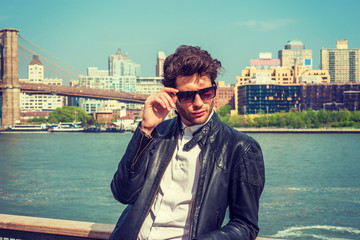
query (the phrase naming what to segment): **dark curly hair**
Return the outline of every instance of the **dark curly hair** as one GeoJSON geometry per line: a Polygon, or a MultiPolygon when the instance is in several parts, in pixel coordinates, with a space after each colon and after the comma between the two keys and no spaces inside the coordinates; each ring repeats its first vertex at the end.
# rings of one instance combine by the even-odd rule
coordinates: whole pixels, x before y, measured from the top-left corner
{"type": "Polygon", "coordinates": [[[171,55],[166,58],[164,64],[164,78],[162,82],[165,87],[169,87],[176,88],[176,78],[179,76],[190,76],[196,73],[202,76],[209,76],[213,84],[215,84],[215,80],[217,77],[218,73],[222,68],[221,62],[216,59],[213,59],[207,51],[203,50],[199,47],[188,46],[186,45],[182,45],[177,48],[174,54],[171,55]]]}

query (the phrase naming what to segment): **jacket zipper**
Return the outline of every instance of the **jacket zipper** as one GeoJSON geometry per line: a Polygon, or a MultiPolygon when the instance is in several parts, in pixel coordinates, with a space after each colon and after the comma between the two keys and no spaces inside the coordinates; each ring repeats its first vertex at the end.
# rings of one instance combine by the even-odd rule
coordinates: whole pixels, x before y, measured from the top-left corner
{"type": "MultiPolygon", "coordinates": [[[[137,234],[136,237],[137,238],[141,230],[145,220],[146,219],[153,204],[154,200],[158,193],[161,181],[166,170],[167,170],[169,163],[170,163],[173,156],[175,152],[176,146],[173,152],[172,156],[168,162],[166,168],[163,172],[160,179],[159,183],[158,183],[156,191],[152,198],[151,204],[150,205],[148,209],[147,208],[147,212],[143,221],[140,228],[139,229],[137,234]]],[[[179,129],[177,139],[176,143],[178,142],[179,138],[180,131],[179,129]]],[[[177,127],[179,128],[179,126],[177,127]]]]}
{"type": "Polygon", "coordinates": [[[149,142],[139,154],[139,152],[143,138],[145,136],[142,136],[140,143],[140,145],[135,156],[137,158],[133,159],[131,166],[132,172],[134,168],[134,167],[142,153],[144,152],[153,140],[152,138],[149,142]]]}
{"type": "MultiPolygon", "coordinates": [[[[192,240],[191,239],[192,225],[193,215],[194,207],[196,200],[196,199],[198,188],[200,177],[201,169],[200,154],[199,156],[199,163],[198,178],[197,183],[196,190],[193,202],[192,202],[190,218],[189,231],[188,236],[188,240],[192,240]]],[[[199,145],[200,151],[201,154],[201,149],[199,145]]]]}

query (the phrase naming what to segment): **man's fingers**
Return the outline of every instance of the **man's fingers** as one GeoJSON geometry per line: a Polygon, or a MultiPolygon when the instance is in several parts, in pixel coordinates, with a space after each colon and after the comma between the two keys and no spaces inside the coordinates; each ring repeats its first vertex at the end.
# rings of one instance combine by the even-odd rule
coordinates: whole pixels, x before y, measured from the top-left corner
{"type": "Polygon", "coordinates": [[[174,88],[166,87],[165,87],[160,91],[163,92],[171,93],[175,93],[179,92],[179,90],[174,88]]]}
{"type": "Polygon", "coordinates": [[[170,104],[168,100],[165,95],[168,95],[166,94],[159,94],[157,97],[158,102],[162,105],[162,107],[167,109],[170,110],[171,110],[170,104]]]}
{"type": "Polygon", "coordinates": [[[160,94],[161,92],[166,93],[166,95],[165,95],[168,100],[169,101],[172,108],[175,108],[176,97],[176,93],[180,91],[178,89],[165,87],[161,90],[160,94]]]}
{"type": "Polygon", "coordinates": [[[146,105],[150,106],[154,106],[155,103],[162,107],[163,109],[167,109],[169,111],[173,108],[177,107],[176,106],[175,104],[176,100],[176,96],[175,94],[180,91],[178,89],[172,88],[164,87],[160,92],[156,94],[149,97],[146,101],[146,105]]]}

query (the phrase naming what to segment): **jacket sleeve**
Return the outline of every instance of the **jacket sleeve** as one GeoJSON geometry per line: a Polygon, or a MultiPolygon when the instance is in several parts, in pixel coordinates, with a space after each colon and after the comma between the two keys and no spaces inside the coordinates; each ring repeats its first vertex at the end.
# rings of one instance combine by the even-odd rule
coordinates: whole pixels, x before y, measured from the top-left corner
{"type": "Polygon", "coordinates": [[[228,199],[229,203],[229,215],[230,221],[223,227],[208,234],[198,237],[199,240],[233,240],[251,240],[256,238],[259,231],[258,222],[259,200],[265,184],[265,173],[263,157],[259,144],[254,140],[245,150],[244,154],[239,156],[231,172],[229,187],[229,195],[228,199]]]}
{"type": "MultiPolygon", "coordinates": [[[[150,138],[144,135],[144,133],[137,127],[127,147],[126,151],[118,165],[118,168],[114,175],[113,179],[111,183],[111,188],[114,198],[120,202],[124,204],[129,204],[133,203],[136,199],[144,183],[145,179],[146,167],[147,163],[146,150],[154,139],[155,138],[150,138]]],[[[153,130],[152,136],[156,135],[156,130],[153,130]]]]}

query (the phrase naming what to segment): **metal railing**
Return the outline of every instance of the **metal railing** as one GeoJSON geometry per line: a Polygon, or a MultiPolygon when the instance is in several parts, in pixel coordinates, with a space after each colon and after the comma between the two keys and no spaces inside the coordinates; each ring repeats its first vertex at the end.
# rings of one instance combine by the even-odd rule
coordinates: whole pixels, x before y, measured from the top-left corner
{"type": "MultiPolygon", "coordinates": [[[[0,240],[85,240],[83,239],[99,240],[108,239],[115,226],[111,224],[104,224],[88,222],[75,221],[54,219],[23,216],[0,214],[0,240]]],[[[257,240],[275,240],[277,239],[263,238],[257,238],[257,240]]]]}

